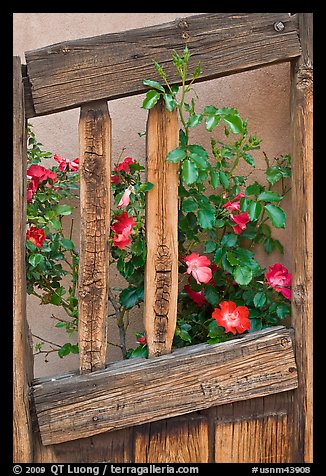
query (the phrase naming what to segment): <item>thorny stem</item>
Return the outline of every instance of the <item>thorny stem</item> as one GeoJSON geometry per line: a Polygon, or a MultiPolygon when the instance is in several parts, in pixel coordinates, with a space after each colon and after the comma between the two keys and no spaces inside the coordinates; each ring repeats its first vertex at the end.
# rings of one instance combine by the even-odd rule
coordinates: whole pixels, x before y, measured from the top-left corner
{"type": "Polygon", "coordinates": [[[58,348],[62,347],[61,346],[47,339],[41,337],[35,334],[32,334],[33,337],[39,339],[43,342],[47,343],[53,346],[56,346],[58,348]]]}

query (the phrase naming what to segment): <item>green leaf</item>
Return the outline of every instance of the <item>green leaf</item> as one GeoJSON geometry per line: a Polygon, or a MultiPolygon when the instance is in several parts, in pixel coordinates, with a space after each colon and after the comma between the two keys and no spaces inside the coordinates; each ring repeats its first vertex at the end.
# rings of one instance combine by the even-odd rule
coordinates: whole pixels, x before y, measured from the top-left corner
{"type": "Polygon", "coordinates": [[[227,255],[227,259],[229,263],[233,266],[239,265],[239,260],[235,255],[235,254],[230,251],[228,251],[226,257],[227,255]]]}
{"type": "Polygon", "coordinates": [[[266,302],[266,294],[263,292],[259,292],[255,294],[253,301],[256,308],[262,308],[266,302]]]}
{"type": "Polygon", "coordinates": [[[242,155],[243,159],[250,165],[253,167],[255,167],[255,161],[253,157],[251,155],[247,153],[246,153],[242,155]]]}
{"type": "Polygon", "coordinates": [[[170,94],[168,93],[164,93],[163,96],[167,110],[171,112],[172,112],[176,104],[174,97],[170,94]]]}
{"type": "Polygon", "coordinates": [[[273,167],[269,167],[266,171],[266,177],[267,181],[273,185],[279,181],[282,177],[283,175],[281,170],[280,167],[276,166],[271,166],[273,167]]]}
{"type": "Polygon", "coordinates": [[[78,344],[74,344],[76,345],[71,345],[70,351],[72,352],[70,353],[77,354],[79,353],[79,349],[78,344]]]}
{"type": "Polygon", "coordinates": [[[144,286],[142,285],[138,287],[132,286],[130,286],[122,291],[120,294],[120,301],[121,305],[127,309],[130,309],[140,302],[143,301],[144,297],[144,286]]]}
{"type": "Polygon", "coordinates": [[[213,129],[213,128],[217,126],[220,121],[221,116],[217,115],[210,115],[206,118],[205,123],[206,128],[210,133],[213,129]]]}
{"type": "Polygon", "coordinates": [[[183,129],[179,129],[179,138],[180,146],[184,146],[184,148],[187,144],[187,138],[185,132],[184,133],[183,129]]]}
{"type": "Polygon", "coordinates": [[[206,285],[204,290],[204,294],[208,303],[215,307],[217,306],[220,300],[220,297],[218,292],[214,286],[210,285],[206,285]]]}
{"type": "Polygon", "coordinates": [[[263,328],[262,321],[261,319],[257,319],[253,318],[255,319],[250,319],[250,328],[249,332],[253,332],[261,330],[263,328]]]}
{"type": "Polygon", "coordinates": [[[191,343],[191,337],[187,330],[181,329],[180,329],[177,334],[183,341],[191,343]]]}
{"type": "Polygon", "coordinates": [[[58,354],[60,358],[62,358],[70,354],[71,350],[71,345],[70,343],[66,343],[58,350],[58,354]]]}
{"type": "Polygon", "coordinates": [[[164,88],[159,82],[151,80],[145,80],[144,79],[143,84],[152,88],[154,88],[164,93],[165,93],[165,89],[164,88]]]}
{"type": "Polygon", "coordinates": [[[212,338],[216,338],[217,336],[221,334],[220,326],[218,326],[217,321],[214,319],[209,323],[208,328],[208,336],[212,338]]]}
{"type": "Polygon", "coordinates": [[[199,209],[198,214],[198,222],[200,226],[204,229],[212,229],[215,221],[215,209],[213,212],[212,210],[203,208],[204,209],[199,209]]]}
{"type": "Polygon", "coordinates": [[[188,149],[190,153],[190,155],[193,154],[199,155],[201,157],[206,160],[208,159],[208,154],[204,147],[200,146],[202,145],[195,144],[193,144],[188,146],[188,149]]]}
{"type": "Polygon", "coordinates": [[[267,213],[267,214],[271,221],[273,225],[277,228],[285,228],[286,219],[286,215],[283,209],[273,204],[268,204],[264,206],[264,207],[267,213]]]}
{"type": "Polygon", "coordinates": [[[234,278],[236,282],[240,285],[247,285],[251,282],[253,275],[252,271],[249,267],[245,266],[239,266],[235,268],[234,274],[234,278]]]}
{"type": "Polygon", "coordinates": [[[55,217],[56,214],[54,210],[49,210],[47,211],[46,211],[44,215],[46,219],[47,218],[49,220],[55,217]]]}
{"type": "Polygon", "coordinates": [[[271,191],[264,191],[258,195],[257,200],[261,201],[272,202],[278,202],[282,200],[283,196],[271,191]]]}
{"type": "Polygon", "coordinates": [[[200,155],[193,153],[190,154],[190,159],[195,162],[199,169],[202,170],[206,170],[209,166],[208,162],[200,155]]]}
{"type": "Polygon", "coordinates": [[[214,258],[214,262],[217,264],[219,264],[223,253],[223,248],[218,248],[215,253],[214,258]]]}
{"type": "Polygon", "coordinates": [[[197,65],[195,70],[193,74],[194,79],[197,79],[199,76],[201,72],[201,64],[200,61],[197,65]]]}
{"type": "Polygon", "coordinates": [[[147,358],[148,356],[148,349],[147,345],[140,345],[134,349],[131,353],[129,358],[147,358]]]}
{"type": "Polygon", "coordinates": [[[62,328],[66,326],[66,323],[64,322],[57,322],[54,327],[58,328],[62,328]]]}
{"type": "Polygon", "coordinates": [[[224,121],[230,129],[234,134],[242,133],[243,131],[243,125],[242,121],[240,117],[236,115],[227,115],[225,116],[224,117],[224,121]]]}
{"type": "Polygon", "coordinates": [[[245,191],[245,195],[250,196],[250,195],[254,195],[256,196],[261,192],[262,188],[260,184],[256,182],[254,182],[254,183],[248,186],[245,191]]]}
{"type": "Polygon", "coordinates": [[[167,161],[175,163],[180,161],[186,158],[187,155],[186,152],[185,148],[183,146],[179,146],[171,151],[167,154],[166,159],[167,161]]]}
{"type": "Polygon", "coordinates": [[[198,177],[198,170],[197,166],[194,162],[189,159],[185,159],[182,164],[182,178],[184,182],[188,185],[189,185],[195,182],[198,177]]]}
{"type": "Polygon", "coordinates": [[[201,123],[203,116],[204,115],[200,114],[193,113],[192,115],[191,113],[188,119],[187,125],[192,128],[197,126],[201,123]]]}
{"type": "Polygon", "coordinates": [[[60,241],[61,246],[67,250],[73,250],[74,248],[74,243],[70,240],[66,238],[62,238],[60,241]]]}
{"type": "Polygon", "coordinates": [[[33,267],[37,267],[44,259],[44,256],[41,254],[34,254],[29,256],[28,261],[33,267]]]}
{"type": "Polygon", "coordinates": [[[66,204],[62,205],[58,205],[56,208],[56,214],[59,215],[71,215],[72,211],[73,211],[73,207],[70,206],[66,204]]]}
{"type": "Polygon", "coordinates": [[[57,219],[51,219],[53,220],[49,220],[48,224],[52,227],[53,230],[58,231],[61,229],[61,222],[57,219]]]}
{"type": "Polygon", "coordinates": [[[227,247],[227,248],[235,246],[238,240],[238,235],[234,234],[235,233],[231,233],[229,234],[225,234],[222,238],[221,242],[222,246],[227,247]]]}
{"type": "Polygon", "coordinates": [[[186,213],[197,210],[198,206],[197,202],[193,199],[195,198],[190,198],[182,201],[182,211],[186,213]]]}
{"type": "Polygon", "coordinates": [[[288,304],[281,304],[277,306],[276,311],[277,316],[281,319],[285,318],[287,316],[291,313],[291,306],[288,304]]]}
{"type": "Polygon", "coordinates": [[[230,185],[230,181],[225,172],[221,171],[220,170],[219,175],[220,181],[224,188],[224,189],[228,189],[230,185]]]}
{"type": "Polygon", "coordinates": [[[213,188],[216,189],[219,187],[220,183],[219,177],[219,173],[213,170],[210,170],[209,175],[210,173],[210,183],[213,188]]]}
{"type": "Polygon", "coordinates": [[[139,188],[139,191],[146,192],[154,188],[154,184],[150,182],[146,182],[142,184],[141,184],[139,188]]]}
{"type": "Polygon", "coordinates": [[[147,109],[152,109],[158,101],[160,98],[160,93],[153,89],[149,91],[148,91],[142,105],[142,108],[147,109]]]}
{"type": "Polygon", "coordinates": [[[251,202],[248,208],[248,214],[251,222],[252,221],[256,221],[259,217],[262,211],[262,204],[258,202],[252,201],[254,202],[251,202]]]}
{"type": "Polygon", "coordinates": [[[38,248],[37,247],[34,243],[29,240],[26,240],[26,248],[30,250],[32,252],[38,251],[37,250],[38,248]]]}
{"type": "Polygon", "coordinates": [[[269,254],[273,251],[274,247],[274,240],[271,238],[267,238],[264,244],[264,248],[266,253],[269,254]]]}
{"type": "Polygon", "coordinates": [[[62,301],[60,294],[59,296],[55,291],[51,296],[50,303],[54,305],[59,305],[57,306],[61,305],[61,301],[62,301]]]}
{"type": "Polygon", "coordinates": [[[214,241],[207,241],[205,244],[205,248],[204,248],[206,253],[211,253],[215,251],[217,246],[217,243],[214,241]]]}

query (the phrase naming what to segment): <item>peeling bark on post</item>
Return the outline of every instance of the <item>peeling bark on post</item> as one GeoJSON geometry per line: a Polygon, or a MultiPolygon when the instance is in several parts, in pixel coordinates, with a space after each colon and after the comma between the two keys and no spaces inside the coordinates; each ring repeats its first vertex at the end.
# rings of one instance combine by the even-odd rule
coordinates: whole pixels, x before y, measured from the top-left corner
{"type": "Polygon", "coordinates": [[[299,379],[299,386],[295,396],[295,422],[298,430],[293,432],[298,453],[298,461],[312,462],[313,456],[313,431],[312,427],[313,399],[312,365],[313,347],[313,323],[312,318],[313,286],[312,282],[313,272],[312,252],[313,240],[313,136],[312,128],[313,120],[313,69],[312,46],[312,13],[299,13],[299,31],[302,50],[302,56],[292,64],[292,106],[291,110],[293,171],[292,182],[293,212],[292,216],[293,238],[293,269],[292,324],[295,329],[296,357],[299,379]]]}
{"type": "Polygon", "coordinates": [[[106,356],[107,344],[108,269],[109,265],[108,254],[108,240],[110,217],[110,172],[111,150],[111,122],[106,101],[98,101],[82,106],[79,125],[80,139],[80,209],[81,217],[79,279],[79,336],[80,372],[85,373],[104,368],[106,356]]]}
{"type": "Polygon", "coordinates": [[[169,112],[161,100],[149,113],[147,127],[147,180],[154,184],[154,188],[147,193],[146,210],[146,224],[147,258],[145,273],[145,310],[144,319],[149,352],[150,357],[162,355],[170,352],[176,324],[178,283],[178,164],[166,162],[167,153],[177,147],[179,142],[179,131],[177,111],[169,112]]]}
{"type": "Polygon", "coordinates": [[[26,164],[27,160],[26,141],[26,125],[24,111],[24,97],[20,57],[13,57],[13,68],[13,180],[13,224],[14,228],[13,259],[13,392],[13,463],[33,463],[33,443],[30,410],[30,399],[29,391],[33,376],[33,360],[32,347],[26,315],[26,275],[25,260],[26,186],[26,164]]]}

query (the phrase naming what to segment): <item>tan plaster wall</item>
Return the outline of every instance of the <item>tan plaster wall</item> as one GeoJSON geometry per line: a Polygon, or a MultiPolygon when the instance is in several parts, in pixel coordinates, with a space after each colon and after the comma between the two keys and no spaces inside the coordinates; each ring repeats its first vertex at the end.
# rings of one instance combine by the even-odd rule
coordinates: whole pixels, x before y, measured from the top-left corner
{"type": "MultiPolygon", "coordinates": [[[[262,165],[262,150],[270,157],[290,153],[289,75],[289,64],[285,63],[210,81],[194,86],[200,98],[197,108],[207,105],[227,106],[236,107],[242,116],[249,119],[249,131],[263,139],[261,151],[255,155],[257,162],[257,170],[252,174],[253,180],[262,176],[259,169],[262,165]]],[[[153,25],[174,20],[175,18],[194,15],[193,13],[14,13],[14,36],[13,50],[25,63],[24,52],[58,42],[153,25]]],[[[130,155],[144,163],[145,153],[145,139],[138,136],[137,132],[145,130],[147,113],[140,108],[143,95],[110,102],[109,106],[113,127],[113,158],[117,158],[123,147],[125,156],[130,155]]],[[[31,120],[38,140],[43,144],[45,149],[64,157],[73,158],[78,156],[78,127],[79,109],[64,112],[31,120]]],[[[68,339],[62,330],[53,328],[54,322],[50,317],[52,312],[59,317],[64,317],[55,306],[40,306],[38,299],[28,298],[28,317],[33,333],[58,343],[65,343],[68,339]]],[[[48,362],[44,362],[44,356],[39,355],[35,357],[35,377],[61,373],[65,370],[78,368],[78,356],[69,356],[61,361],[55,353],[48,356],[48,362]]],[[[268,265],[279,261],[290,269],[291,257],[290,196],[288,196],[285,208],[288,214],[288,225],[286,230],[279,230],[274,236],[280,239],[285,246],[285,256],[275,253],[264,261],[268,265]]],[[[141,310],[132,316],[132,323],[128,336],[128,346],[135,347],[134,331],[142,331],[141,310]]],[[[209,147],[209,135],[199,128],[194,132],[193,139],[209,147]]],[[[109,346],[108,361],[121,358],[115,347],[109,346]]],[[[116,341],[117,335],[115,323],[110,321],[110,341],[116,341]]],[[[78,226],[73,235],[78,243],[78,226]]]]}

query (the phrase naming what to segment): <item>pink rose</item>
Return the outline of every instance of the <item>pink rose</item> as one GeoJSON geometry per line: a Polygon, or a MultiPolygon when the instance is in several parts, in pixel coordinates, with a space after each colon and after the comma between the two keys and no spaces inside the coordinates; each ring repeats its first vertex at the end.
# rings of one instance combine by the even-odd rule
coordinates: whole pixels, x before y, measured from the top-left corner
{"type": "Polygon", "coordinates": [[[212,276],[212,270],[208,266],[211,264],[209,259],[204,256],[200,256],[195,253],[191,253],[191,254],[184,259],[184,260],[188,267],[186,272],[194,277],[197,283],[198,284],[203,283],[207,283],[211,280],[212,276]]]}

